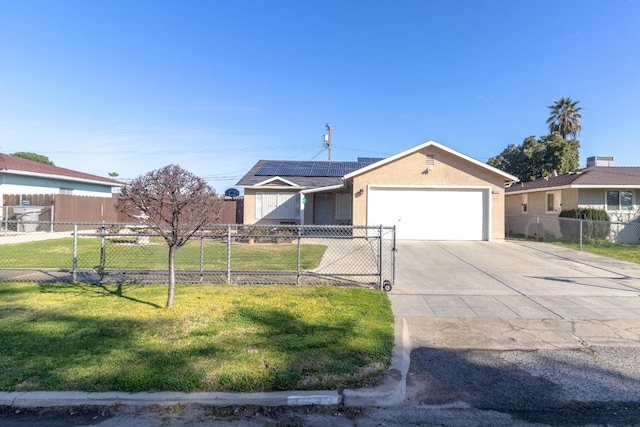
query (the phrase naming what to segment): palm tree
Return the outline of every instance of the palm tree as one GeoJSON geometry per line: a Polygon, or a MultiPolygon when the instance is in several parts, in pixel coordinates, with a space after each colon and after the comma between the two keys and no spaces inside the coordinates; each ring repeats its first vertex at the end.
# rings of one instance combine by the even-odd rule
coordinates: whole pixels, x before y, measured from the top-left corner
{"type": "Polygon", "coordinates": [[[550,132],[553,133],[558,132],[563,139],[570,135],[575,138],[582,128],[580,122],[582,119],[580,112],[583,108],[576,105],[580,102],[578,101],[574,101],[569,97],[562,97],[558,100],[554,100],[553,105],[547,107],[551,110],[551,115],[546,122],[548,124],[550,132]]]}

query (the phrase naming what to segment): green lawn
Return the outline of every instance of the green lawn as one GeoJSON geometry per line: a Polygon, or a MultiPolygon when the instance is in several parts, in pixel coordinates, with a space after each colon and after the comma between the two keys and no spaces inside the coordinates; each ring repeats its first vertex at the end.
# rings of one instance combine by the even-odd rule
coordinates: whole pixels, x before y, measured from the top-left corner
{"type": "MultiPolygon", "coordinates": [[[[73,238],[63,238],[41,241],[2,245],[0,256],[0,268],[73,268],[73,238]]],[[[150,245],[133,245],[126,239],[107,239],[105,247],[105,268],[140,269],[167,269],[168,248],[163,239],[153,238],[150,245]]],[[[296,270],[298,246],[294,244],[258,244],[254,245],[232,244],[231,266],[235,270],[296,270]]],[[[77,255],[78,268],[92,268],[100,264],[100,239],[96,238],[78,238],[77,255]]],[[[227,250],[226,243],[206,239],[204,247],[204,268],[208,270],[226,270],[227,250]]],[[[176,265],[178,269],[200,269],[200,240],[194,240],[178,250],[176,257],[176,265]]],[[[301,270],[316,269],[327,247],[322,245],[304,244],[301,247],[301,270]]]]}
{"type": "MultiPolygon", "coordinates": [[[[640,263],[640,245],[618,244],[608,241],[596,241],[598,242],[585,243],[581,246],[583,251],[622,260],[636,263],[640,263]]],[[[553,244],[579,250],[580,248],[579,243],[553,242],[553,244]]]]}
{"type": "Polygon", "coordinates": [[[277,286],[261,287],[226,285],[178,285],[176,291],[176,307],[165,310],[166,285],[19,284],[4,283],[0,288],[0,391],[27,390],[144,391],[166,390],[185,391],[228,391],[245,392],[296,389],[330,389],[366,384],[385,371],[390,359],[393,343],[393,318],[388,297],[380,291],[323,286],[277,286]]]}

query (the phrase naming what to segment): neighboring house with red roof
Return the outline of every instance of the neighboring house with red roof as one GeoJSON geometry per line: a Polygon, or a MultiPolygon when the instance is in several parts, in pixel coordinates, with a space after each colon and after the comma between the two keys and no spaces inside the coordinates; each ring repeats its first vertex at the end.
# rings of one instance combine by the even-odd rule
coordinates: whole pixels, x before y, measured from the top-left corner
{"type": "Polygon", "coordinates": [[[123,184],[113,179],[90,174],[46,164],[18,157],[0,153],[0,218],[15,218],[12,207],[17,206],[40,206],[49,209],[54,206],[54,212],[50,213],[48,220],[59,221],[90,221],[115,219],[115,212],[110,212],[113,208],[114,196],[123,184]]]}
{"type": "Polygon", "coordinates": [[[517,234],[534,235],[529,231],[523,228],[527,222],[517,220],[518,217],[545,216],[557,217],[561,211],[574,208],[594,208],[606,210],[609,214],[612,222],[640,222],[640,203],[638,199],[640,195],[640,167],[615,167],[613,157],[594,156],[588,159],[586,168],[560,175],[547,177],[530,182],[513,184],[506,189],[505,212],[507,216],[507,234],[517,234]]]}

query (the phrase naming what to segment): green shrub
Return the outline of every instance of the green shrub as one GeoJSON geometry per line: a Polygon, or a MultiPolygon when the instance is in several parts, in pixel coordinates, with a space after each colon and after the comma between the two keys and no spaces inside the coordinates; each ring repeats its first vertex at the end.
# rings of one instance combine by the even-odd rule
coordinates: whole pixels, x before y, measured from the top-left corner
{"type": "Polygon", "coordinates": [[[610,233],[610,218],[608,213],[604,210],[592,208],[576,208],[562,211],[558,217],[565,219],[560,221],[560,228],[562,236],[562,240],[568,242],[576,242],[580,240],[580,221],[582,220],[582,235],[583,241],[588,240],[599,240],[606,239],[610,233]]]}

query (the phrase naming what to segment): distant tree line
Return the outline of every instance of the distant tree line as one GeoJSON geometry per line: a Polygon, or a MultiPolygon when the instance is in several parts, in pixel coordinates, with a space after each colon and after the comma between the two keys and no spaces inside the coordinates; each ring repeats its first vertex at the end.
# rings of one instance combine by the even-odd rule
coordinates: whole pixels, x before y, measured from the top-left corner
{"type": "Polygon", "coordinates": [[[34,161],[41,163],[50,165],[55,166],[53,162],[46,156],[38,154],[31,152],[14,152],[16,153],[11,153],[12,156],[18,157],[34,161]]]}

